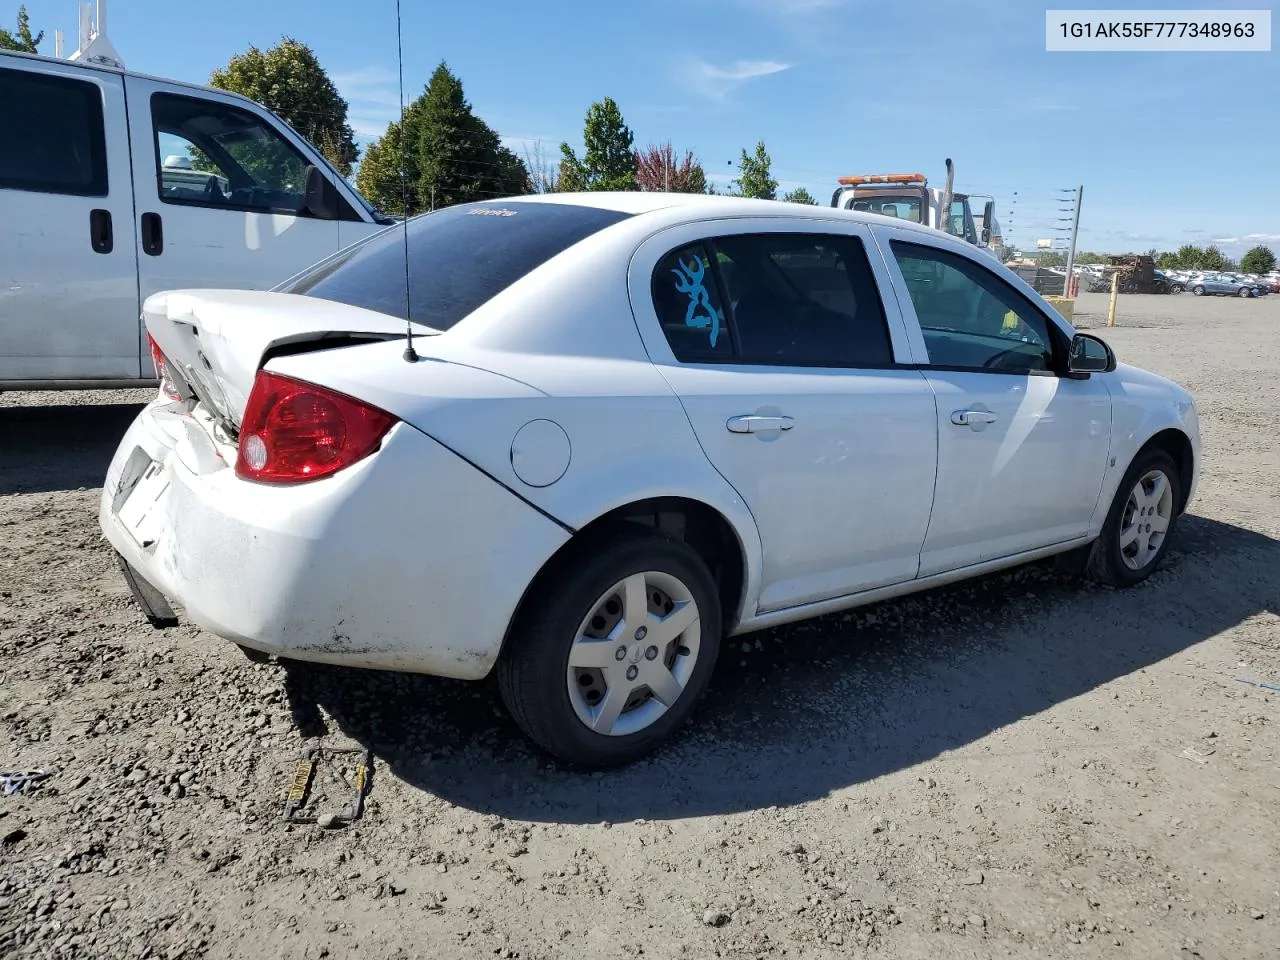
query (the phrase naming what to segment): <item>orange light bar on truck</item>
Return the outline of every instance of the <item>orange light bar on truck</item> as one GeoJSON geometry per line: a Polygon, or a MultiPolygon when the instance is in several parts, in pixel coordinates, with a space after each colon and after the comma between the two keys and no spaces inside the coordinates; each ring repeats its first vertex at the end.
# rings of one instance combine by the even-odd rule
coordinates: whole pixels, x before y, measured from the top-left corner
{"type": "Polygon", "coordinates": [[[838,183],[845,185],[855,185],[879,183],[918,183],[923,184],[927,182],[927,178],[922,174],[916,173],[912,174],[869,175],[842,177],[838,179],[838,183]]]}

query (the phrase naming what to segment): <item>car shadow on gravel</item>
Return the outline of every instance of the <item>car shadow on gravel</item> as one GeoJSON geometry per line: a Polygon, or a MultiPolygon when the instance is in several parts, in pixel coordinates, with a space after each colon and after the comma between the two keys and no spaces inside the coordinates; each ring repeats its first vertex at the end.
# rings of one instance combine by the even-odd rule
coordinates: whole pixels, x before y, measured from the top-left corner
{"type": "Polygon", "coordinates": [[[1044,563],[820,620],[737,638],[726,645],[706,699],[686,732],[648,760],[615,772],[585,774],[558,766],[528,745],[502,709],[495,685],[288,663],[285,686],[302,735],[326,734],[323,708],[345,735],[371,747],[398,778],[463,807],[514,819],[571,823],[698,816],[801,803],[931,759],[1162,660],[1265,610],[1280,611],[1280,541],[1242,528],[1192,516],[1185,518],[1163,569],[1144,585],[1123,592],[1088,586],[1044,563]]]}
{"type": "Polygon", "coordinates": [[[109,403],[97,405],[0,406],[0,495],[54,492],[101,486],[111,459],[124,433],[142,408],[140,403],[109,403]]]}

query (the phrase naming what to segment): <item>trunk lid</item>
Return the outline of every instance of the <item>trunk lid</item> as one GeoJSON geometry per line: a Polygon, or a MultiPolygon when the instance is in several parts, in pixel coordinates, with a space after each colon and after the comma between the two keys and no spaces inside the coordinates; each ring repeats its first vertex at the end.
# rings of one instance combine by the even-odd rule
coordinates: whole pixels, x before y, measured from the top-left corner
{"type": "MultiPolygon", "coordinates": [[[[143,317],[147,329],[175,371],[203,403],[225,424],[237,429],[262,359],[271,350],[308,344],[323,345],[404,338],[406,323],[396,317],[331,301],[285,293],[212,289],[167,291],[152,295],[144,302],[143,317]]],[[[437,331],[414,323],[414,334],[430,335],[437,331]]]]}

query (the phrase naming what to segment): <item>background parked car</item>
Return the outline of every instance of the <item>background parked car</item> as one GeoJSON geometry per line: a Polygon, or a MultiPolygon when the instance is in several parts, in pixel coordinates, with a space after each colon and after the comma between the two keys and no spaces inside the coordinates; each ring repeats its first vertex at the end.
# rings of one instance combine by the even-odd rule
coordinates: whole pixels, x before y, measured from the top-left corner
{"type": "Polygon", "coordinates": [[[1188,288],[1195,295],[1237,296],[1247,298],[1255,296],[1255,286],[1233,275],[1221,274],[1204,274],[1190,281],[1188,288]]]}

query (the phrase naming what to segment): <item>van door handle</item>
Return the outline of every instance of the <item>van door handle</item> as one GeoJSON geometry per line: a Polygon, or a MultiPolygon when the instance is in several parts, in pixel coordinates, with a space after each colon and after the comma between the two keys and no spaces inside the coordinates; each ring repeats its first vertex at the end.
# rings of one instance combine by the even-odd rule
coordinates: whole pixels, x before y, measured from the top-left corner
{"type": "Polygon", "coordinates": [[[90,214],[90,232],[91,246],[95,253],[108,254],[113,251],[113,230],[111,212],[104,209],[93,209],[90,214]]]}
{"type": "Polygon", "coordinates": [[[161,255],[163,248],[163,229],[160,215],[152,212],[142,214],[141,221],[141,240],[144,253],[153,256],[161,255]]]}
{"type": "Polygon", "coordinates": [[[952,423],[959,426],[973,426],[979,424],[988,424],[996,422],[999,417],[991,411],[977,410],[957,410],[952,413],[951,418],[952,423]]]}
{"type": "Polygon", "coordinates": [[[741,415],[730,418],[726,425],[730,432],[739,433],[756,433],[774,430],[790,430],[794,424],[793,418],[786,416],[741,415]]]}

